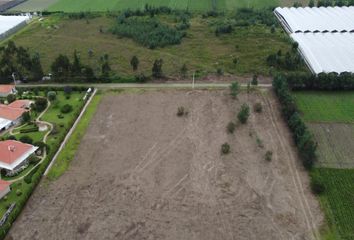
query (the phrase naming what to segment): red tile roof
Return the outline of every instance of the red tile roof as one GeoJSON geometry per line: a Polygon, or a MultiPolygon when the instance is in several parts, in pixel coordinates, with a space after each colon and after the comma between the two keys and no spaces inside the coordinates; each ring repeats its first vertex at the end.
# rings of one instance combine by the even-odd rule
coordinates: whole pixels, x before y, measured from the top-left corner
{"type": "Polygon", "coordinates": [[[10,107],[15,108],[23,108],[29,105],[32,102],[29,100],[15,100],[15,101],[7,105],[10,107]]]}
{"type": "Polygon", "coordinates": [[[2,191],[6,189],[10,184],[11,183],[0,179],[0,191],[2,191]]]}
{"type": "Polygon", "coordinates": [[[14,85],[0,85],[0,93],[7,94],[7,93],[11,93],[13,88],[14,88],[14,85]]]}
{"type": "Polygon", "coordinates": [[[17,119],[22,116],[23,113],[28,111],[22,108],[16,108],[10,107],[6,105],[0,104],[0,118],[2,118],[7,119],[13,121],[17,119]]]}
{"type": "Polygon", "coordinates": [[[0,141],[0,162],[6,163],[7,164],[11,164],[13,163],[27,152],[33,147],[32,145],[13,140],[7,140],[5,141],[0,141]]]}

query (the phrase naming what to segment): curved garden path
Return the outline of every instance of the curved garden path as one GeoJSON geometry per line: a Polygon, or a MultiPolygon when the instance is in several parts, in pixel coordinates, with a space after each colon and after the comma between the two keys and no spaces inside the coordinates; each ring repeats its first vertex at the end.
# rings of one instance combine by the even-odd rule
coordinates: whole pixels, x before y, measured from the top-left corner
{"type": "MultiPolygon", "coordinates": [[[[40,113],[40,114],[35,120],[36,123],[43,124],[49,126],[49,130],[47,132],[44,136],[42,140],[42,142],[46,143],[47,142],[47,138],[52,131],[53,129],[53,125],[52,123],[40,120],[40,119],[47,111],[51,105],[51,103],[48,99],[47,101],[48,103],[46,109],[40,113]]],[[[34,169],[42,163],[45,159],[47,155],[46,148],[44,148],[43,153],[44,154],[40,157],[41,159],[32,169],[25,174],[17,178],[16,178],[9,180],[8,181],[8,182],[13,183],[23,179],[25,177],[30,173],[31,173],[33,169],[34,169]]],[[[13,130],[20,128],[20,127],[16,128],[11,129],[10,134],[12,135],[19,134],[17,133],[13,133],[13,130]]]]}

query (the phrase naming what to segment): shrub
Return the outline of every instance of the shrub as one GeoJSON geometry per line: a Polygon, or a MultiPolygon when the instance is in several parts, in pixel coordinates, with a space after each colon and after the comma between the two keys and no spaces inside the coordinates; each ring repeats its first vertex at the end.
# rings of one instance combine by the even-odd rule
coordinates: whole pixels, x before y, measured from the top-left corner
{"type": "Polygon", "coordinates": [[[16,194],[18,196],[22,195],[22,191],[19,189],[17,189],[16,194]]]}
{"type": "Polygon", "coordinates": [[[9,94],[6,98],[8,103],[11,103],[15,101],[16,99],[16,95],[14,94],[9,94]]]}
{"type": "Polygon", "coordinates": [[[311,179],[311,189],[314,194],[319,195],[321,194],[325,191],[325,187],[323,183],[318,178],[314,177],[312,178],[311,179]]]}
{"type": "Polygon", "coordinates": [[[24,112],[21,117],[22,118],[22,122],[25,123],[26,123],[30,122],[31,118],[31,116],[29,112],[24,112]]]}
{"type": "Polygon", "coordinates": [[[56,92],[52,91],[50,91],[47,93],[47,97],[50,101],[54,101],[56,98],[56,92]]]}
{"type": "Polygon", "coordinates": [[[188,113],[183,106],[179,106],[181,107],[178,107],[177,112],[177,116],[179,116],[179,117],[187,115],[188,113]]]}
{"type": "Polygon", "coordinates": [[[233,98],[236,98],[239,92],[240,87],[239,86],[238,82],[235,81],[234,83],[233,81],[230,87],[230,92],[232,93],[230,93],[233,98]]]}
{"type": "Polygon", "coordinates": [[[254,104],[254,108],[253,106],[255,112],[260,113],[263,111],[263,107],[261,103],[259,102],[258,102],[254,104]]]}
{"type": "Polygon", "coordinates": [[[37,97],[39,98],[36,98],[34,105],[35,109],[37,112],[41,112],[46,109],[47,105],[47,99],[42,97],[37,97]]]}
{"type": "Polygon", "coordinates": [[[255,73],[255,75],[253,75],[251,83],[251,85],[256,86],[258,85],[258,77],[255,73]]]}
{"type": "Polygon", "coordinates": [[[272,160],[273,152],[271,151],[267,151],[265,155],[265,160],[269,162],[272,160]]]}
{"type": "Polygon", "coordinates": [[[237,125],[233,122],[229,122],[227,126],[227,131],[229,134],[233,134],[235,130],[236,126],[237,125]]]}
{"type": "Polygon", "coordinates": [[[30,184],[32,181],[32,176],[33,175],[29,174],[24,177],[24,181],[26,184],[30,184]]]}
{"type": "Polygon", "coordinates": [[[62,106],[60,111],[62,112],[60,113],[66,114],[72,111],[73,109],[73,107],[69,104],[64,104],[66,105],[62,106]]]}
{"type": "Polygon", "coordinates": [[[31,144],[33,143],[33,139],[29,136],[27,135],[25,135],[21,137],[20,138],[19,140],[24,143],[31,144]]]}
{"type": "Polygon", "coordinates": [[[223,145],[222,143],[221,149],[221,153],[224,154],[228,154],[230,151],[230,145],[228,143],[224,143],[223,145]]]}
{"type": "Polygon", "coordinates": [[[237,116],[239,121],[243,124],[245,124],[246,123],[248,119],[250,114],[250,110],[248,105],[247,104],[243,104],[241,107],[241,109],[237,116]]]}

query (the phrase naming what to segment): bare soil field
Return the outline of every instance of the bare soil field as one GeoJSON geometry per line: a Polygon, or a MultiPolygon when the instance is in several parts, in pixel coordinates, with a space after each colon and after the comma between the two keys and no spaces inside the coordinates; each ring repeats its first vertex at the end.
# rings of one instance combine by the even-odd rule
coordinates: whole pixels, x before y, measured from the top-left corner
{"type": "Polygon", "coordinates": [[[54,182],[43,181],[32,196],[24,210],[13,226],[9,234],[14,239],[166,239],[199,239],[204,240],[227,239],[319,239],[318,229],[323,219],[319,206],[314,196],[310,193],[307,173],[301,168],[287,128],[281,119],[276,101],[270,92],[241,94],[236,101],[230,98],[229,91],[213,90],[206,91],[200,90],[191,91],[173,90],[155,91],[151,90],[108,94],[104,97],[69,169],[64,175],[54,182]],[[234,135],[227,134],[226,129],[228,122],[235,119],[241,104],[246,102],[251,105],[257,102],[263,102],[263,113],[252,112],[248,124],[237,126],[234,135]],[[220,147],[225,141],[231,145],[231,154],[221,156],[220,147]],[[188,116],[176,117],[178,106],[184,106],[188,111],[188,116]],[[263,156],[267,150],[273,151],[272,161],[266,161],[263,156]]]}
{"type": "Polygon", "coordinates": [[[354,168],[354,124],[324,123],[322,124],[312,123],[309,124],[311,130],[314,134],[317,142],[318,140],[318,148],[319,160],[318,165],[322,167],[339,168],[354,168]]]}

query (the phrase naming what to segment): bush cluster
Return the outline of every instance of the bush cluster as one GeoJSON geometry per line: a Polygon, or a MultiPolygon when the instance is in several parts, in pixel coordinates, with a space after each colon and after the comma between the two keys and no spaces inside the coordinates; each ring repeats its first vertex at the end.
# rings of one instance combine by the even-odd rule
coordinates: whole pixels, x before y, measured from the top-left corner
{"type": "Polygon", "coordinates": [[[286,81],[281,75],[277,75],[273,81],[273,86],[277,96],[280,102],[283,116],[287,122],[289,127],[293,133],[293,137],[297,147],[302,160],[303,165],[307,169],[311,169],[313,166],[317,158],[316,153],[317,144],[314,140],[313,136],[308,129],[305,124],[297,110],[296,106],[295,101],[290,92],[290,90],[286,81]]]}
{"type": "Polygon", "coordinates": [[[185,35],[185,33],[160,22],[158,19],[154,18],[130,17],[123,20],[119,18],[116,24],[111,30],[113,34],[123,37],[128,37],[148,48],[153,49],[159,47],[164,47],[170,45],[180,44],[182,39],[185,35]]]}

